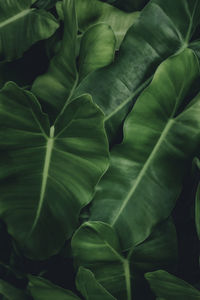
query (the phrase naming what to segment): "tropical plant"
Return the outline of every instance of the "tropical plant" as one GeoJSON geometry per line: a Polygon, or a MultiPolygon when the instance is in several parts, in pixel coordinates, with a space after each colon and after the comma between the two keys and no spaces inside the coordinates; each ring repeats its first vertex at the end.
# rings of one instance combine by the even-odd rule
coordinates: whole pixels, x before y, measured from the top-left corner
{"type": "Polygon", "coordinates": [[[107,1],[93,0],[17,0],[0,0],[0,211],[0,299],[7,300],[159,300],[187,300],[200,299],[199,243],[200,235],[200,116],[200,0],[111,0],[107,1]]]}

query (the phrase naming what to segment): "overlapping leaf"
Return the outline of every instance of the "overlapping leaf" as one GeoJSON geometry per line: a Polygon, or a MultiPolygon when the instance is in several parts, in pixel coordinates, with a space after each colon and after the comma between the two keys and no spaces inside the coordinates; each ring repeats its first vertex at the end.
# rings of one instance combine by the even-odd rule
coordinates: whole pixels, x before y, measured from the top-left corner
{"type": "Polygon", "coordinates": [[[158,298],[158,299],[169,300],[196,300],[200,299],[200,291],[196,290],[194,287],[182,280],[162,270],[161,270],[150,273],[147,273],[145,276],[149,283],[152,289],[158,298]]]}
{"type": "Polygon", "coordinates": [[[157,70],[151,84],[139,97],[132,111],[125,122],[123,143],[114,147],[111,153],[111,162],[110,167],[98,186],[91,212],[91,219],[107,222],[113,227],[117,229],[123,249],[127,249],[141,242],[149,236],[155,225],[168,217],[175,204],[177,198],[181,190],[182,182],[188,164],[198,148],[200,135],[200,122],[199,118],[200,100],[199,95],[195,98],[190,106],[177,116],[194,81],[199,75],[198,61],[192,50],[187,49],[178,55],[170,58],[161,64],[157,70]]]}
{"type": "Polygon", "coordinates": [[[112,295],[103,288],[103,286],[98,283],[95,278],[92,272],[89,270],[82,267],[80,267],[77,276],[76,281],[76,285],[78,289],[84,297],[85,300],[117,300],[112,295]]]}
{"type": "Polygon", "coordinates": [[[134,24],[138,18],[139,14],[138,12],[132,13],[126,13],[106,3],[101,2],[98,0],[75,0],[76,4],[78,23],[79,31],[84,32],[91,26],[98,23],[104,22],[110,25],[114,32],[117,39],[116,49],[118,49],[126,33],[130,26],[134,24]]]}
{"type": "Polygon", "coordinates": [[[24,52],[31,46],[35,43],[40,40],[49,38],[55,31],[58,27],[58,24],[55,18],[49,13],[43,10],[38,10],[34,8],[31,8],[32,0],[5,0],[0,2],[0,38],[1,42],[0,47],[0,60],[4,60],[9,61],[21,57],[24,52]]]}
{"type": "Polygon", "coordinates": [[[132,300],[132,287],[134,283],[134,278],[148,270],[154,270],[155,266],[171,265],[176,257],[176,236],[174,228],[171,223],[166,223],[158,229],[152,237],[137,248],[133,248],[127,253],[123,254],[121,250],[118,238],[115,231],[107,224],[100,222],[85,222],[77,231],[73,237],[72,242],[72,248],[75,261],[77,266],[83,266],[89,269],[94,273],[97,280],[101,285],[119,300],[132,300]]]}
{"type": "Polygon", "coordinates": [[[42,259],[46,258],[58,252],[67,238],[69,238],[78,223],[79,212],[92,198],[94,187],[107,167],[107,141],[104,130],[103,119],[103,114],[92,102],[89,96],[85,95],[77,99],[64,110],[54,125],[50,127],[47,115],[43,114],[36,98],[30,93],[19,88],[13,83],[9,83],[0,91],[0,138],[1,164],[0,177],[1,181],[0,212],[1,218],[6,222],[9,232],[17,241],[27,256],[42,259]]]}
{"type": "Polygon", "coordinates": [[[87,92],[91,94],[95,102],[101,107],[105,114],[106,125],[110,140],[113,140],[117,133],[120,126],[131,106],[135,97],[148,85],[157,66],[166,58],[187,46],[200,19],[200,4],[199,0],[182,0],[178,1],[170,0],[165,1],[161,0],[152,0],[146,6],[141,13],[138,21],[129,30],[121,46],[118,59],[116,59],[114,64],[95,72],[86,78],[80,85],[76,94],[87,92]]]}
{"type": "Polygon", "coordinates": [[[80,80],[95,69],[99,68],[111,63],[113,59],[115,48],[115,38],[112,29],[106,24],[91,27],[85,34],[80,47],[80,78],[76,65],[76,56],[77,34],[78,29],[76,19],[75,2],[72,0],[64,0],[62,5],[64,16],[64,34],[59,52],[54,56],[50,63],[48,71],[44,74],[37,78],[33,84],[32,90],[44,103],[48,112],[51,112],[51,119],[55,119],[62,109],[65,104],[70,100],[80,80]],[[90,43],[90,50],[86,47],[90,43]]]}
{"type": "Polygon", "coordinates": [[[34,300],[79,300],[81,299],[72,292],[55,285],[48,281],[43,278],[38,277],[34,276],[29,276],[29,287],[28,287],[32,296],[34,300]]]}

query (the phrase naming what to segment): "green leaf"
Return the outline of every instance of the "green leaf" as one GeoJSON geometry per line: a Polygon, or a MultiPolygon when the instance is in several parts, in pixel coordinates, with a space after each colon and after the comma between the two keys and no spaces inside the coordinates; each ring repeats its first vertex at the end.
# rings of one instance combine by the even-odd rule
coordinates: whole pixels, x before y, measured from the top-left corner
{"type": "Polygon", "coordinates": [[[85,267],[91,270],[94,274],[97,281],[107,290],[119,300],[131,299],[133,278],[139,274],[148,270],[154,270],[155,267],[165,266],[174,262],[174,257],[176,257],[176,236],[174,228],[171,224],[167,223],[159,228],[152,237],[141,245],[129,251],[126,255],[122,254],[118,238],[115,231],[107,224],[100,222],[85,222],[75,233],[72,239],[72,250],[76,265],[85,267]],[[168,246],[166,249],[166,243],[168,246]],[[149,257],[147,254],[149,251],[149,257]]]}
{"type": "Polygon", "coordinates": [[[46,73],[38,77],[34,82],[32,88],[33,93],[39,98],[46,104],[53,108],[52,110],[52,114],[55,115],[54,120],[63,107],[66,100],[73,92],[74,86],[77,82],[76,57],[76,46],[77,26],[74,1],[72,0],[64,0],[62,3],[63,7],[64,17],[64,33],[59,52],[54,56],[50,62],[49,68],[46,73]]]}
{"type": "Polygon", "coordinates": [[[103,288],[103,286],[98,283],[95,278],[92,272],[86,268],[80,267],[76,278],[76,284],[77,288],[81,293],[84,297],[84,299],[89,300],[116,300],[110,293],[103,288]]]}
{"type": "Polygon", "coordinates": [[[124,119],[137,96],[150,82],[157,66],[168,57],[187,46],[200,19],[200,2],[197,0],[183,0],[179,1],[169,0],[165,1],[161,0],[152,0],[143,10],[137,22],[129,30],[120,48],[119,55],[114,64],[90,74],[80,85],[76,92],[76,96],[86,92],[92,95],[94,102],[99,105],[106,115],[105,120],[106,128],[111,142],[115,138],[124,119]]]}
{"type": "Polygon", "coordinates": [[[148,281],[152,290],[153,290],[157,297],[161,297],[161,299],[170,300],[196,300],[200,299],[200,292],[193,287],[189,284],[182,280],[162,270],[159,270],[154,272],[145,274],[145,277],[148,281]]]}
{"type": "Polygon", "coordinates": [[[0,294],[4,296],[5,298],[5,300],[27,300],[28,298],[28,297],[25,292],[19,289],[18,289],[7,282],[1,279],[0,280],[0,294]]]}
{"type": "Polygon", "coordinates": [[[35,43],[40,40],[49,38],[55,31],[58,27],[58,24],[55,18],[49,13],[45,11],[31,8],[32,0],[5,0],[0,2],[0,37],[1,41],[0,50],[0,60],[10,61],[17,58],[21,57],[26,50],[35,43]]]}
{"type": "MultiPolygon", "coordinates": [[[[77,15],[78,21],[79,31],[84,32],[91,26],[98,23],[104,22],[110,25],[114,32],[117,39],[116,49],[118,49],[128,29],[135,23],[139,16],[139,12],[131,13],[126,13],[106,3],[103,3],[97,0],[75,0],[76,4],[77,15]]],[[[58,10],[60,5],[58,1],[57,6],[58,10]]]]}
{"type": "Polygon", "coordinates": [[[76,232],[73,237],[72,242],[73,257],[74,257],[77,266],[83,266],[89,269],[94,273],[97,280],[100,284],[114,296],[119,300],[123,299],[124,300],[126,299],[131,300],[131,277],[129,267],[129,263],[122,254],[119,243],[118,238],[114,230],[108,225],[104,223],[100,222],[85,222],[76,232]]]}
{"type": "Polygon", "coordinates": [[[114,59],[114,53],[113,49],[115,48],[115,37],[111,28],[106,24],[97,24],[90,28],[84,35],[81,41],[80,49],[79,66],[79,82],[90,73],[94,71],[110,64],[114,59]]]}
{"type": "Polygon", "coordinates": [[[94,192],[94,187],[106,169],[108,164],[107,140],[105,134],[102,112],[93,104],[89,95],[84,95],[77,99],[65,109],[54,125],[50,127],[48,117],[41,110],[36,98],[30,93],[19,88],[13,83],[9,83],[0,91],[0,137],[1,165],[0,176],[1,182],[0,215],[7,225],[9,232],[15,238],[27,257],[38,259],[44,259],[57,253],[78,225],[78,219],[81,208],[90,202],[94,192]]]}
{"type": "Polygon", "coordinates": [[[143,274],[149,270],[153,271],[161,267],[167,269],[174,267],[177,262],[178,258],[178,249],[176,233],[176,229],[171,219],[170,219],[162,223],[157,226],[149,238],[140,244],[136,247],[132,249],[130,260],[132,265],[132,269],[134,270],[134,275],[137,276],[137,274],[143,274]]]}
{"type": "Polygon", "coordinates": [[[124,139],[122,145],[117,145],[112,149],[110,167],[98,185],[91,211],[91,220],[99,220],[108,223],[117,230],[124,251],[144,241],[151,233],[154,227],[169,216],[181,191],[183,178],[190,162],[198,148],[200,132],[200,121],[199,117],[200,101],[200,95],[181,113],[177,116],[184,103],[185,98],[190,90],[194,81],[199,77],[199,66],[198,61],[192,50],[186,49],[178,55],[169,58],[159,66],[149,87],[141,94],[126,121],[124,127],[124,139]]]}
{"type": "Polygon", "coordinates": [[[43,278],[29,275],[29,284],[28,288],[34,300],[80,300],[80,298],[70,291],[62,288],[53,284],[47,280],[43,278]]]}
{"type": "Polygon", "coordinates": [[[82,78],[95,69],[102,67],[112,62],[115,49],[115,38],[111,29],[108,25],[102,24],[98,26],[93,26],[85,33],[80,46],[80,78],[76,66],[76,60],[77,32],[77,28],[75,6],[75,2],[72,0],[64,0],[63,4],[64,20],[64,33],[59,52],[54,56],[50,63],[48,71],[44,74],[38,77],[33,84],[32,90],[40,99],[45,106],[46,110],[51,113],[51,119],[54,121],[62,109],[64,105],[68,103],[72,97],[75,89],[82,78]],[[85,48],[90,44],[89,50],[85,48]]]}

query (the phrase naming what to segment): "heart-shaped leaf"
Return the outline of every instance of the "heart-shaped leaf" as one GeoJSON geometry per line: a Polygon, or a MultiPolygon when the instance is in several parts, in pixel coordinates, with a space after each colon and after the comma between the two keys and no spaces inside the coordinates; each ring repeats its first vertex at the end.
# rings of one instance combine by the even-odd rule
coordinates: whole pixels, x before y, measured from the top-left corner
{"type": "Polygon", "coordinates": [[[106,169],[108,164],[107,141],[104,128],[102,112],[93,104],[89,95],[85,95],[73,101],[63,112],[54,125],[50,127],[48,117],[42,112],[41,108],[34,95],[19,88],[13,83],[8,83],[0,92],[0,135],[1,167],[0,174],[1,182],[0,213],[1,217],[6,223],[10,234],[15,238],[26,255],[33,258],[44,259],[58,252],[63,245],[65,240],[69,238],[78,224],[79,213],[82,207],[89,203],[93,195],[94,187],[106,169]]]}
{"type": "Polygon", "coordinates": [[[151,0],[143,10],[137,22],[129,30],[120,48],[119,54],[114,64],[97,71],[88,76],[79,86],[76,92],[76,96],[86,92],[92,95],[94,101],[99,105],[106,115],[105,120],[106,127],[110,140],[113,141],[118,134],[118,131],[131,106],[138,95],[150,82],[155,71],[159,64],[168,57],[182,49],[186,48],[200,19],[200,4],[199,0],[182,0],[178,1],[170,0],[165,1],[161,0],[151,0]]]}
{"type": "Polygon", "coordinates": [[[75,233],[72,239],[72,250],[76,265],[85,267],[91,270],[94,274],[97,281],[107,290],[119,300],[132,300],[132,290],[135,277],[148,270],[154,270],[155,267],[160,266],[158,267],[169,265],[173,263],[176,256],[176,234],[173,226],[168,222],[166,223],[155,231],[154,235],[142,244],[135,248],[130,249],[129,253],[122,253],[120,246],[118,237],[113,229],[109,225],[102,222],[85,222],[75,233]]]}
{"type": "Polygon", "coordinates": [[[122,145],[116,145],[111,152],[111,162],[110,167],[98,186],[91,210],[91,220],[99,220],[108,223],[117,230],[124,251],[140,243],[150,235],[155,225],[169,216],[181,191],[183,178],[189,163],[198,149],[200,132],[199,110],[200,106],[200,94],[195,98],[192,103],[179,114],[180,109],[184,107],[184,100],[191,88],[193,83],[199,76],[199,66],[198,61],[192,50],[186,49],[178,55],[169,58],[159,66],[149,87],[141,94],[126,121],[124,127],[124,139],[122,145]]]}

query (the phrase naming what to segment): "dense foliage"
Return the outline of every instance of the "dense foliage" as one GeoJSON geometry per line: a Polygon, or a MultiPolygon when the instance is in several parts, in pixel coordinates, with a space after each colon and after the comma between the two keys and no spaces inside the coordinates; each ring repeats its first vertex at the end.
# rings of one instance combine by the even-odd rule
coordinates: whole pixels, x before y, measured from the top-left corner
{"type": "Polygon", "coordinates": [[[200,235],[200,86],[200,0],[111,0],[107,1],[93,0],[0,0],[0,215],[0,300],[152,300],[189,300],[200,299],[199,243],[200,235]]]}

